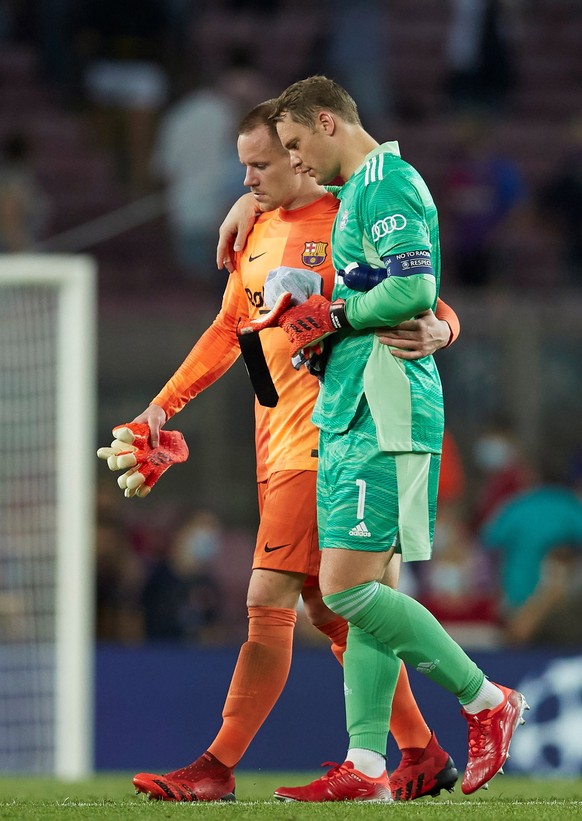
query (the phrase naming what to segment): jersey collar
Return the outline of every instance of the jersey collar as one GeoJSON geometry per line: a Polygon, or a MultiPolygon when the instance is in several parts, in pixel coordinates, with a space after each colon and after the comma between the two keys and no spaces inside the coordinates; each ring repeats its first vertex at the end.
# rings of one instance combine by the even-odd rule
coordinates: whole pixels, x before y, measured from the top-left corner
{"type": "Polygon", "coordinates": [[[367,154],[361,164],[357,168],[352,176],[354,176],[360,172],[365,166],[368,161],[374,157],[382,153],[388,153],[399,157],[401,156],[398,141],[388,141],[381,144],[367,154]]]}
{"type": "Polygon", "coordinates": [[[278,213],[281,220],[285,222],[299,222],[310,218],[322,213],[329,208],[333,208],[337,209],[337,199],[330,193],[326,192],[323,196],[319,197],[311,203],[296,209],[287,210],[279,208],[278,213]]]}

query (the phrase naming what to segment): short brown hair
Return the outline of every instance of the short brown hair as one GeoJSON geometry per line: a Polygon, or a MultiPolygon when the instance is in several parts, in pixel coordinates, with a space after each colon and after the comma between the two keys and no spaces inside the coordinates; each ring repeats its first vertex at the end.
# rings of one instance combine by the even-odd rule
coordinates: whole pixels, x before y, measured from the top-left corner
{"type": "Polygon", "coordinates": [[[322,75],[315,75],[308,78],[294,83],[285,90],[274,102],[274,109],[271,116],[274,121],[280,120],[285,113],[289,113],[294,121],[310,128],[314,128],[317,114],[321,109],[326,109],[339,116],[350,124],[362,125],[356,103],[346,90],[334,81],[322,75]]]}
{"type": "Polygon", "coordinates": [[[242,118],[238,126],[238,136],[248,134],[261,126],[265,126],[268,130],[273,138],[279,140],[274,120],[272,117],[274,110],[275,99],[270,99],[261,103],[256,106],[242,118]]]}

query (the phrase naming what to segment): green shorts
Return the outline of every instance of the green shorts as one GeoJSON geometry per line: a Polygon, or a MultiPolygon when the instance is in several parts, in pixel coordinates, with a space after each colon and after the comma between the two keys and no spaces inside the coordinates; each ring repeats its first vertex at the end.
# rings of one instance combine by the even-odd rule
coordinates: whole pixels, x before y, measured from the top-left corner
{"type": "Polygon", "coordinates": [[[382,553],[394,545],[405,561],[430,559],[436,513],[440,454],[409,452],[384,452],[379,449],[375,427],[367,404],[364,400],[348,432],[339,434],[320,431],[317,491],[318,523],[320,548],[341,548],[382,553]]]}

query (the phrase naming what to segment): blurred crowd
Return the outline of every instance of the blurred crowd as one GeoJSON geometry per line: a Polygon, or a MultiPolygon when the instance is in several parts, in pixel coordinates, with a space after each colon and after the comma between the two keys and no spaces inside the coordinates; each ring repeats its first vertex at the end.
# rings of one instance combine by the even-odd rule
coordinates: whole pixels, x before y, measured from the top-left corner
{"type": "MultiPolygon", "coordinates": [[[[157,293],[183,287],[194,307],[201,292],[217,297],[225,286],[213,263],[217,228],[228,206],[243,190],[234,134],[241,114],[298,78],[324,72],[345,85],[359,103],[365,125],[379,138],[400,139],[402,152],[425,176],[439,206],[442,225],[443,281],[461,293],[490,294],[539,288],[581,289],[582,283],[582,6],[573,0],[418,0],[414,2],[267,0],[0,0],[0,253],[51,249],[51,240],[100,214],[142,202],[149,217],[125,232],[122,216],[115,241],[87,231],[83,243],[57,246],[62,251],[89,251],[99,261],[101,297],[117,297],[120,283],[157,293]],[[85,173],[96,154],[105,160],[89,182],[85,173]]],[[[450,430],[446,440],[433,562],[407,566],[402,583],[463,640],[484,646],[582,643],[582,463],[574,437],[559,470],[539,466],[504,408],[462,449],[450,430]]],[[[97,545],[97,636],[104,641],[162,640],[237,643],[246,633],[245,593],[255,534],[225,524],[223,511],[179,503],[167,509],[125,506],[113,479],[105,475],[99,483],[97,545]]],[[[305,619],[300,621],[300,640],[319,641],[305,619]]],[[[8,618],[14,603],[0,600],[0,618],[8,618]]],[[[168,355],[168,374],[177,354],[168,355]]]]}
{"type": "MultiPolygon", "coordinates": [[[[514,429],[505,419],[497,418],[477,437],[468,463],[462,458],[453,435],[447,430],[444,442],[433,560],[403,565],[400,588],[425,604],[456,638],[468,646],[488,648],[507,646],[581,646],[582,637],[582,453],[574,453],[566,466],[535,467],[514,429]]],[[[106,476],[99,485],[97,546],[97,636],[104,641],[172,640],[205,643],[233,643],[244,634],[246,585],[254,546],[254,532],[229,530],[215,512],[201,507],[182,516],[178,510],[145,513],[141,502],[128,519],[127,505],[111,476],[106,476]]],[[[297,633],[299,642],[321,644],[321,636],[300,612],[297,633]]]]}
{"type": "MultiPolygon", "coordinates": [[[[66,110],[83,124],[86,141],[68,149],[106,157],[109,189],[101,173],[99,207],[106,212],[108,191],[111,209],[156,195],[160,200],[145,212],[140,239],[151,265],[152,252],[161,270],[148,270],[149,285],[157,289],[191,283],[220,290],[213,260],[217,225],[234,197],[244,189],[234,141],[239,116],[298,77],[326,72],[345,85],[358,101],[365,125],[377,135],[400,139],[402,151],[423,172],[440,206],[447,282],[463,286],[580,285],[582,278],[581,174],[582,132],[581,60],[571,44],[582,29],[582,10],[574,0],[452,0],[442,3],[329,0],[316,4],[303,0],[126,0],[122,4],[111,0],[4,0],[0,5],[0,42],[5,52],[0,79],[0,102],[5,110],[0,120],[0,249],[22,250],[36,247],[94,215],[77,194],[74,209],[63,178],[51,178],[47,117],[66,110]],[[18,75],[18,82],[44,93],[44,105],[37,119],[10,86],[10,48],[30,49],[35,58],[31,76],[18,75]],[[157,252],[151,251],[151,231],[155,234],[157,252]],[[289,49],[289,32],[298,32],[289,49]]],[[[100,260],[104,292],[115,287],[120,265],[127,262],[120,245],[88,232],[73,250],[90,250],[100,260]]],[[[133,275],[143,284],[143,270],[136,258],[133,275]]],[[[84,189],[85,203],[98,193],[84,189]]],[[[129,233],[120,216],[119,234],[129,233]]]]}

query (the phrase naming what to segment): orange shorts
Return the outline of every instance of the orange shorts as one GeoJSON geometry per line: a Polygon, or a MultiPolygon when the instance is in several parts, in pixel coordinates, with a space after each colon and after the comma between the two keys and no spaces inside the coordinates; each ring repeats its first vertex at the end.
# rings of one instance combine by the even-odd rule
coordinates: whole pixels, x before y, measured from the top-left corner
{"type": "Polygon", "coordinates": [[[260,521],[253,561],[253,569],[265,569],[301,573],[317,577],[320,561],[317,526],[316,501],[316,471],[282,471],[274,473],[264,482],[258,484],[260,521]]]}

